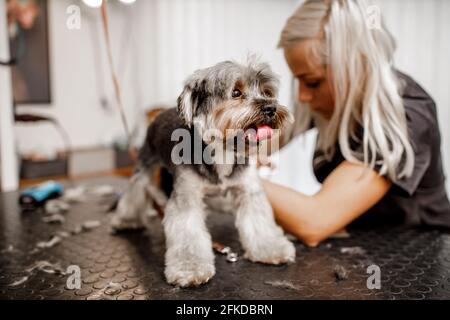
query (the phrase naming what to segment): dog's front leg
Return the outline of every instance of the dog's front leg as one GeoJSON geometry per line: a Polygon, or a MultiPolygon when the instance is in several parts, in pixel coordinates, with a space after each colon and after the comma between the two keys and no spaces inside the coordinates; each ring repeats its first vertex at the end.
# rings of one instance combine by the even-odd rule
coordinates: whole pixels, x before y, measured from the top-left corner
{"type": "Polygon", "coordinates": [[[282,230],[275,222],[272,209],[260,185],[258,176],[254,178],[252,185],[248,185],[236,192],[236,196],[238,201],[238,206],[236,214],[236,226],[239,232],[241,242],[245,250],[245,257],[252,261],[270,264],[280,264],[295,261],[295,246],[287,239],[282,230]]]}
{"type": "Polygon", "coordinates": [[[187,185],[183,186],[184,181],[181,177],[175,184],[175,188],[166,206],[163,222],[166,239],[165,274],[167,281],[172,284],[182,287],[195,286],[208,282],[215,274],[214,257],[211,238],[205,223],[205,213],[203,199],[200,192],[196,192],[192,187],[193,180],[187,185]]]}

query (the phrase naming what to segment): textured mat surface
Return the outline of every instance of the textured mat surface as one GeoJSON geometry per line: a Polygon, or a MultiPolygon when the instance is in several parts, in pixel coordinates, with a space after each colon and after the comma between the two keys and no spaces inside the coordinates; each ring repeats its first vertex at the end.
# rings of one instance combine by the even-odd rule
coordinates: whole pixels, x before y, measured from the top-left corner
{"type": "MultiPolygon", "coordinates": [[[[437,299],[450,298],[450,235],[434,231],[424,231],[400,229],[361,231],[352,233],[351,238],[329,240],[312,250],[296,242],[297,259],[295,264],[275,267],[251,263],[240,257],[236,263],[227,262],[225,256],[216,255],[217,274],[209,284],[193,289],[179,289],[166,284],[163,276],[164,254],[164,236],[158,218],[151,229],[144,232],[134,232],[118,235],[109,235],[108,222],[112,215],[105,212],[111,199],[90,195],[86,201],[72,206],[63,224],[48,224],[42,221],[42,212],[22,213],[17,203],[18,193],[0,195],[0,299],[235,299],[437,299]],[[66,235],[60,231],[73,232],[85,221],[101,221],[100,227],[71,235],[52,247],[36,249],[37,243],[50,240],[55,235],[66,235]],[[67,288],[68,275],[61,274],[72,264],[81,268],[81,288],[73,290],[67,288]],[[381,269],[381,289],[367,289],[367,267],[374,264],[381,269]]],[[[232,216],[217,213],[210,216],[208,223],[214,240],[229,246],[241,255],[242,251],[233,224],[232,216]]],[[[110,183],[121,189],[127,181],[118,179],[99,179],[89,183],[99,184],[110,183]]]]}

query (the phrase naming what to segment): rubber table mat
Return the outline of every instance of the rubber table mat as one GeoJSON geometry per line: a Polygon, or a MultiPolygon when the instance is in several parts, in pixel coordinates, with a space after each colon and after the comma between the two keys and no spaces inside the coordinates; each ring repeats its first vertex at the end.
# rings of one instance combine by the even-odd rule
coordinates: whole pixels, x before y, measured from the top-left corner
{"type": "MultiPolygon", "coordinates": [[[[295,264],[279,266],[270,266],[252,263],[242,258],[242,252],[231,214],[211,213],[208,223],[213,239],[231,248],[240,255],[236,263],[229,263],[224,255],[216,254],[216,276],[207,284],[196,288],[182,289],[166,284],[163,273],[165,242],[160,220],[156,217],[151,229],[115,235],[109,234],[108,223],[112,213],[105,212],[111,200],[91,195],[83,202],[72,205],[63,224],[49,224],[42,221],[42,212],[21,212],[18,204],[18,193],[0,194],[0,299],[124,299],[334,299],[450,299],[450,235],[432,230],[398,229],[380,229],[352,232],[350,238],[327,240],[317,248],[308,248],[296,241],[297,256],[295,264]],[[367,268],[373,264],[380,268],[381,289],[369,289],[367,268]],[[68,266],[78,266],[81,271],[81,285],[78,289],[68,288],[68,266]],[[66,234],[62,241],[51,247],[36,249],[36,243],[48,241],[58,234],[66,234]],[[82,232],[74,233],[85,221],[100,221],[100,226],[82,232]]],[[[89,180],[85,184],[111,184],[120,189],[125,186],[127,180],[116,178],[89,180]]]]}

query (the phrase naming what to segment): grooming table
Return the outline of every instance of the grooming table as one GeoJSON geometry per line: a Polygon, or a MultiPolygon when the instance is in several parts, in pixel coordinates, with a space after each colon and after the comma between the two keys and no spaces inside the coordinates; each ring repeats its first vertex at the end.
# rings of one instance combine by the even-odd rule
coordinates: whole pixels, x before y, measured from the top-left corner
{"type": "MultiPolygon", "coordinates": [[[[404,299],[437,299],[450,298],[450,235],[436,231],[420,231],[412,229],[381,229],[353,232],[350,238],[328,240],[315,249],[308,248],[297,242],[297,256],[295,265],[271,266],[252,263],[242,258],[242,251],[231,215],[213,213],[208,221],[213,240],[230,247],[240,255],[236,263],[227,262],[225,255],[216,254],[216,276],[207,284],[193,289],[181,289],[166,284],[163,273],[165,244],[161,223],[157,217],[150,230],[113,235],[108,232],[108,223],[112,213],[107,213],[106,209],[112,199],[89,196],[85,202],[72,205],[64,224],[47,224],[42,221],[42,213],[36,212],[21,213],[18,203],[18,193],[0,194],[0,299],[188,299],[404,299]],[[35,266],[44,263],[59,265],[63,271],[72,264],[81,268],[81,289],[67,289],[67,275],[52,272],[51,268],[43,271],[35,266]],[[61,242],[53,247],[36,250],[36,243],[49,240],[53,235],[76,230],[83,222],[96,219],[102,223],[99,227],[63,238],[61,242]],[[377,264],[381,270],[381,289],[367,289],[367,266],[377,264]]],[[[103,178],[81,182],[85,184],[110,184],[122,190],[126,184],[126,180],[117,178],[103,178]]]]}

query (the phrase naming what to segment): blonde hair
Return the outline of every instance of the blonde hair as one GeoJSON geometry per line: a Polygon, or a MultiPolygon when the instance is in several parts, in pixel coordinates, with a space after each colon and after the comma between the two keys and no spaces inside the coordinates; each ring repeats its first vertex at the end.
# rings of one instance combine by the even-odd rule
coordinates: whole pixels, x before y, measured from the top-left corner
{"type": "Polygon", "coordinates": [[[329,121],[310,111],[307,105],[301,105],[296,99],[296,122],[294,130],[298,133],[307,130],[313,119],[319,131],[317,147],[329,161],[334,155],[337,141],[345,160],[362,163],[372,168],[380,166],[380,175],[386,175],[393,181],[410,176],[414,166],[414,153],[408,135],[405,111],[401,95],[401,86],[393,68],[393,56],[395,49],[395,40],[381,22],[379,28],[371,28],[366,21],[370,8],[364,0],[306,0],[288,20],[282,32],[279,44],[279,48],[286,48],[302,41],[309,40],[311,57],[319,59],[327,68],[328,74],[333,83],[335,96],[335,109],[329,121]],[[355,150],[352,141],[361,146],[363,150],[355,150]]]}

